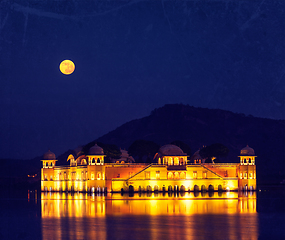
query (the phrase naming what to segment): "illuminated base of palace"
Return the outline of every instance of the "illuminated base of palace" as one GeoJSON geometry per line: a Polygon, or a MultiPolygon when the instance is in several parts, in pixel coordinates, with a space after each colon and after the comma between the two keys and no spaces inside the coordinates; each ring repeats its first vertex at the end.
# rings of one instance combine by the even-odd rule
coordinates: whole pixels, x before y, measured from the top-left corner
{"type": "MultiPolygon", "coordinates": [[[[41,191],[68,192],[93,192],[97,193],[108,192],[195,192],[228,191],[252,191],[256,190],[256,180],[253,173],[255,169],[255,165],[245,167],[238,164],[228,163],[230,164],[195,164],[179,166],[171,166],[155,164],[146,165],[142,164],[126,164],[104,164],[104,166],[87,166],[67,167],[57,166],[52,169],[54,178],[41,181],[41,191]],[[250,172],[251,178],[245,178],[243,173],[239,174],[241,170],[250,172]],[[73,175],[74,179],[70,179],[73,175]]],[[[44,168],[41,176],[44,176],[44,168]]]]}

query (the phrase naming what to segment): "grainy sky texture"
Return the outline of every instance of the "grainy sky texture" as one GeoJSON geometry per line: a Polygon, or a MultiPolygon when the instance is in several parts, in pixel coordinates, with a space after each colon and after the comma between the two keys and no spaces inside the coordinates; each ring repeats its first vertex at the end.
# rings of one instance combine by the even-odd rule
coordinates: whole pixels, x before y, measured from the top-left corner
{"type": "Polygon", "coordinates": [[[41,155],[49,149],[57,155],[95,139],[128,121],[148,115],[153,109],[169,103],[182,103],[199,107],[218,108],[260,117],[284,119],[284,84],[285,0],[246,0],[232,1],[228,0],[158,1],[48,1],[1,0],[0,5],[0,77],[1,81],[0,96],[0,123],[1,133],[0,158],[30,158],[41,155]],[[76,65],[75,72],[67,77],[59,71],[59,63],[65,59],[71,59],[76,65]]]}

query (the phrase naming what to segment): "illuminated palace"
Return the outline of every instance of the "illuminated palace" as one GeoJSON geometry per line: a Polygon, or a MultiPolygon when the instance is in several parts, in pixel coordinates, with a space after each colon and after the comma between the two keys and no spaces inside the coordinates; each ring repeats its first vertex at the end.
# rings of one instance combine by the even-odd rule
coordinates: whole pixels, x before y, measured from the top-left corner
{"type": "Polygon", "coordinates": [[[113,163],[104,163],[104,152],[102,148],[95,144],[95,146],[91,147],[87,155],[74,156],[72,154],[68,156],[69,165],[63,166],[56,166],[57,161],[54,153],[50,151],[44,154],[42,162],[43,166],[41,170],[41,191],[96,192],[111,192],[132,191],[137,192],[144,191],[148,192],[157,191],[219,191],[256,190],[256,175],[255,154],[253,149],[247,146],[240,151],[240,163],[205,163],[198,153],[191,164],[187,163],[187,154],[182,151],[179,147],[169,144],[161,147],[155,157],[157,163],[148,164],[142,163],[134,163],[133,159],[125,151],[121,159],[113,163]]]}

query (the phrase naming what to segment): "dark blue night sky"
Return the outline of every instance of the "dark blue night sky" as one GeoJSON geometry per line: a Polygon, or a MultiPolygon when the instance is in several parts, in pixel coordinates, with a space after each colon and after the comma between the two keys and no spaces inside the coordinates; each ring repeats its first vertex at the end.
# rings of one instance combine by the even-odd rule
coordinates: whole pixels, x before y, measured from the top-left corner
{"type": "Polygon", "coordinates": [[[43,1],[5,0],[0,2],[0,75],[1,83],[0,106],[1,114],[0,121],[1,135],[0,158],[30,158],[41,155],[49,149],[58,155],[69,149],[88,143],[128,121],[146,116],[155,108],[171,103],[183,103],[197,107],[218,108],[265,118],[284,119],[285,62],[284,58],[285,32],[285,0],[232,1],[228,0],[184,1],[43,1]],[[67,77],[59,71],[59,63],[65,59],[71,59],[76,65],[76,71],[67,77]]]}

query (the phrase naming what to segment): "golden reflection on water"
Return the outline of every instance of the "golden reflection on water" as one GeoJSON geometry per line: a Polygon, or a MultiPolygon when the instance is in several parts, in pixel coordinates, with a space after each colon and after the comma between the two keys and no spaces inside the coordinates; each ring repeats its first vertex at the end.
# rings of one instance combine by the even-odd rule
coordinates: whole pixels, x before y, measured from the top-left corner
{"type": "MultiPolygon", "coordinates": [[[[72,194],[62,193],[41,193],[41,200],[42,230],[43,235],[43,239],[62,239],[64,231],[67,234],[69,239],[85,239],[94,238],[107,239],[113,230],[109,230],[109,218],[114,221],[118,218],[122,219],[131,218],[127,223],[141,219],[137,216],[144,216],[151,220],[152,224],[146,228],[149,229],[141,234],[151,234],[144,237],[156,239],[163,237],[170,239],[177,235],[178,230],[189,239],[194,239],[201,234],[206,237],[205,226],[209,226],[209,221],[211,221],[212,234],[216,235],[216,238],[239,239],[258,239],[258,222],[256,208],[256,193],[250,193],[243,195],[236,192],[212,193],[199,193],[199,194],[191,192],[180,195],[156,194],[134,194],[133,196],[117,194],[110,194],[106,196],[83,193],[76,193],[72,194]],[[179,226],[174,225],[176,221],[180,222],[179,226]],[[225,235],[219,237],[220,231],[225,235]],[[161,225],[161,219],[166,222],[161,225]],[[223,224],[226,226],[219,226],[223,224]]],[[[127,232],[136,230],[136,234],[139,230],[132,223],[133,229],[127,229],[127,232]]],[[[118,233],[125,225],[116,230],[118,233]]],[[[125,231],[120,233],[122,235],[127,234],[125,231]]]]}

